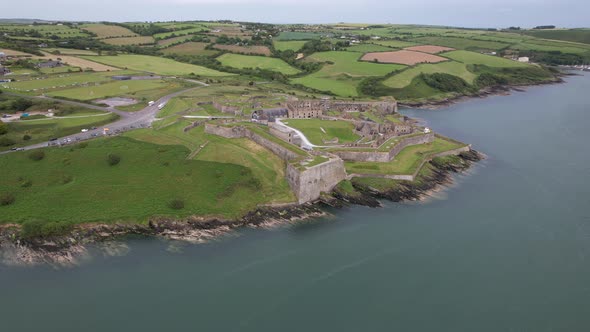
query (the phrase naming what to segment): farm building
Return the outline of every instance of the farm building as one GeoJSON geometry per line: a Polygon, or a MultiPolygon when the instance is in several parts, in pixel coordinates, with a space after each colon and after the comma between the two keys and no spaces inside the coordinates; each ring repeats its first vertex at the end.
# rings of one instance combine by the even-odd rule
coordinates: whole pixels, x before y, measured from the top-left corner
{"type": "Polygon", "coordinates": [[[516,60],[519,62],[528,63],[529,61],[529,57],[520,57],[516,60]]]}
{"type": "Polygon", "coordinates": [[[37,64],[37,67],[40,68],[52,68],[59,67],[63,65],[61,61],[57,60],[58,61],[50,60],[49,61],[41,62],[37,64]]]}
{"type": "Polygon", "coordinates": [[[10,73],[10,70],[7,68],[3,66],[0,66],[0,76],[6,75],[6,74],[10,73]]]}

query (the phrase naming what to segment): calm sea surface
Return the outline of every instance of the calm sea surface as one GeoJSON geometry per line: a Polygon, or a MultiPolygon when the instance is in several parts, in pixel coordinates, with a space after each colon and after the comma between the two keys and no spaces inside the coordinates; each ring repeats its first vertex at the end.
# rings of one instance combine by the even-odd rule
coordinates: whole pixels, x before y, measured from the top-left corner
{"type": "Polygon", "coordinates": [[[96,254],[79,268],[55,270],[49,267],[19,268],[0,266],[0,331],[400,331],[590,331],[590,74],[568,78],[566,84],[530,88],[527,92],[469,101],[438,111],[407,110],[404,114],[423,119],[429,126],[446,135],[468,142],[489,157],[465,175],[456,176],[456,184],[425,203],[387,204],[381,209],[354,207],[333,211],[334,217],[268,230],[244,229],[234,236],[204,245],[180,245],[154,239],[129,239],[127,255],[108,257],[96,254]]]}

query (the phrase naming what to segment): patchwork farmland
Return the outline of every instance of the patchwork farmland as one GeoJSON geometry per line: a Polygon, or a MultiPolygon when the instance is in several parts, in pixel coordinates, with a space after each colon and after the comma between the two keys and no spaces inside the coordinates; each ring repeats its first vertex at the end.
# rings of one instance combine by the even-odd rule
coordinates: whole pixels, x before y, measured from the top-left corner
{"type": "Polygon", "coordinates": [[[362,56],[361,60],[366,61],[371,61],[381,63],[391,63],[407,65],[413,65],[421,63],[436,63],[448,60],[442,57],[431,54],[406,50],[399,50],[401,51],[379,52],[375,52],[367,53],[362,56]]]}

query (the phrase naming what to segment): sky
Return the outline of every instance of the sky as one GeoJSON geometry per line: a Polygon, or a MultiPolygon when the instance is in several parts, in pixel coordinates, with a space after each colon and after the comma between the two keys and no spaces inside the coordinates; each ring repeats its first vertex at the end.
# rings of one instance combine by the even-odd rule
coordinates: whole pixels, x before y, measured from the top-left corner
{"type": "Polygon", "coordinates": [[[29,0],[3,1],[0,18],[31,18],[52,20],[125,21],[213,20],[226,19],[242,21],[277,23],[336,23],[340,22],[359,23],[426,24],[482,28],[493,27],[498,28],[511,26],[532,27],[539,25],[555,25],[561,27],[590,27],[588,0],[403,0],[246,0],[56,0],[29,0]]]}

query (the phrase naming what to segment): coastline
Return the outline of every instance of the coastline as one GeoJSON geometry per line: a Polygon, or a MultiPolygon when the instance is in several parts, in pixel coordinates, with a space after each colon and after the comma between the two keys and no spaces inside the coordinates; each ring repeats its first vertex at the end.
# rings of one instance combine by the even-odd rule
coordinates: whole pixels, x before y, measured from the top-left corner
{"type": "MultiPolygon", "coordinates": [[[[391,190],[380,190],[367,186],[354,185],[358,195],[346,195],[335,190],[315,201],[301,205],[294,203],[276,207],[268,206],[259,208],[236,220],[196,216],[175,220],[158,217],[151,218],[147,224],[85,224],[76,226],[68,234],[46,238],[24,239],[19,237],[20,226],[15,224],[0,225],[0,264],[21,266],[46,265],[57,267],[77,266],[88,253],[89,245],[102,245],[100,249],[107,255],[111,255],[114,241],[123,239],[127,236],[159,237],[170,240],[199,244],[229,234],[235,229],[242,227],[269,228],[295,222],[329,215],[325,207],[341,208],[352,205],[360,205],[376,208],[382,206],[381,199],[394,202],[415,201],[423,201],[446,186],[452,185],[451,174],[465,172],[474,163],[486,157],[473,149],[469,152],[459,155],[462,163],[433,167],[433,173],[419,181],[409,182],[400,181],[400,186],[391,190]]],[[[489,87],[470,95],[460,95],[442,100],[411,103],[398,103],[401,107],[437,110],[464,101],[498,95],[508,95],[513,91],[523,92],[530,86],[557,84],[566,82],[562,77],[579,75],[571,72],[560,72],[553,80],[525,85],[510,85],[489,87]]],[[[433,165],[432,161],[426,165],[433,165]]]]}
{"type": "Polygon", "coordinates": [[[559,84],[567,82],[562,77],[569,76],[576,76],[580,74],[569,72],[562,72],[555,75],[555,78],[551,80],[523,85],[509,85],[493,86],[482,89],[476,93],[467,95],[459,95],[448,98],[437,100],[418,102],[407,102],[399,101],[398,106],[406,108],[415,108],[435,110],[447,107],[465,101],[475,99],[480,99],[492,96],[503,96],[510,95],[512,91],[522,92],[526,91],[527,88],[537,86],[559,84]]]}
{"type": "Polygon", "coordinates": [[[16,266],[29,266],[45,264],[56,267],[77,266],[88,253],[89,246],[96,245],[106,254],[112,254],[112,242],[132,235],[150,237],[159,237],[164,239],[199,244],[229,234],[235,229],[243,227],[268,228],[295,222],[330,215],[324,208],[329,207],[341,208],[352,205],[360,205],[372,207],[381,207],[380,199],[395,202],[423,200],[441,188],[452,184],[451,174],[463,172],[470,168],[472,164],[484,158],[482,154],[474,150],[459,155],[459,163],[437,165],[431,161],[427,165],[431,166],[432,172],[418,181],[410,182],[400,181],[400,185],[391,190],[381,191],[370,187],[354,186],[359,195],[344,195],[336,190],[314,202],[300,205],[295,204],[277,207],[261,207],[236,220],[228,220],[212,217],[208,218],[195,216],[177,220],[159,217],[151,218],[147,224],[85,224],[76,226],[68,234],[51,237],[24,239],[19,236],[20,226],[15,224],[0,225],[0,264],[16,266]]]}

